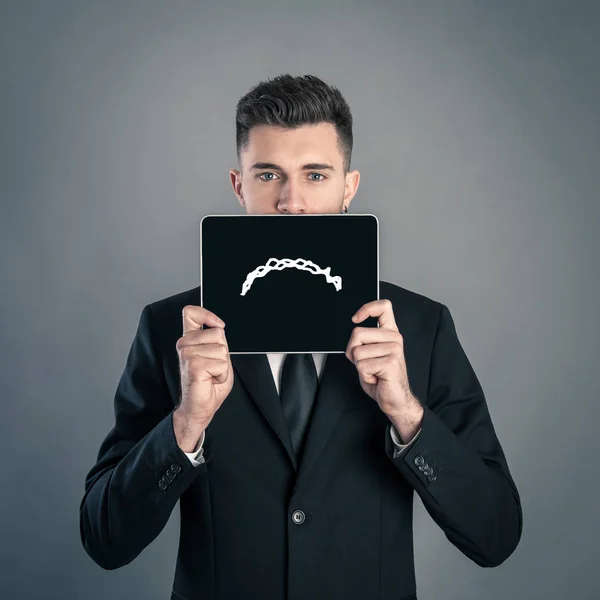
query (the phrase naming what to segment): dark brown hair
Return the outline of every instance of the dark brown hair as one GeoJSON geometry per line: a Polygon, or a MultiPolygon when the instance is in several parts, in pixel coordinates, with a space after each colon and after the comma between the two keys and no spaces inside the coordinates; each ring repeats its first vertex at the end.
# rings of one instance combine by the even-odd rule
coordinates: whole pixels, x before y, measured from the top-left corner
{"type": "Polygon", "coordinates": [[[251,128],[257,125],[272,125],[293,128],[307,124],[315,124],[323,122],[332,123],[336,128],[340,149],[344,158],[344,172],[349,172],[353,141],[351,112],[349,106],[337,88],[328,85],[314,75],[294,76],[284,74],[271,79],[260,82],[239,100],[236,110],[236,141],[238,162],[241,166],[241,152],[247,145],[251,128]]]}

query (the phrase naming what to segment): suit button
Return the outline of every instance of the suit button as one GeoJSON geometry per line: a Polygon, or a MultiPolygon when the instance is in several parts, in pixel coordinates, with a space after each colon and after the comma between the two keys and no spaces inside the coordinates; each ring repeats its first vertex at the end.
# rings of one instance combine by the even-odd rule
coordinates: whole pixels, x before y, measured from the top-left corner
{"type": "Polygon", "coordinates": [[[432,482],[436,480],[436,476],[434,475],[430,475],[426,478],[431,482],[432,482]]]}
{"type": "Polygon", "coordinates": [[[302,524],[305,520],[305,516],[304,512],[300,510],[297,510],[293,512],[292,517],[292,521],[296,524],[302,524]]]}
{"type": "Polygon", "coordinates": [[[417,455],[414,460],[414,464],[420,467],[420,466],[424,465],[425,461],[422,455],[417,455]]]}
{"type": "Polygon", "coordinates": [[[169,469],[172,473],[176,474],[180,472],[181,470],[181,466],[178,464],[172,464],[169,469]]]}
{"type": "Polygon", "coordinates": [[[433,469],[428,465],[426,465],[426,467],[423,472],[425,474],[423,475],[429,476],[433,474],[433,469]]]}
{"type": "Polygon", "coordinates": [[[161,479],[158,484],[159,488],[163,491],[168,487],[168,484],[163,480],[165,479],[161,479]]]}

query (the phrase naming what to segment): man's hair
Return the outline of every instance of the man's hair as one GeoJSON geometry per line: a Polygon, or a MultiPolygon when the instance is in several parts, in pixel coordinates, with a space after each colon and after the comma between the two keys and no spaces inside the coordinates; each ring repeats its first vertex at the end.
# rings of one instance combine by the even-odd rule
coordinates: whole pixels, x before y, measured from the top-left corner
{"type": "Polygon", "coordinates": [[[349,106],[338,89],[325,83],[314,75],[294,76],[283,74],[272,79],[260,82],[238,101],[236,112],[236,141],[238,161],[241,167],[241,151],[247,147],[251,128],[258,125],[270,125],[291,128],[324,122],[332,123],[336,128],[339,146],[344,158],[343,162],[345,174],[349,171],[353,141],[351,112],[349,106]]]}

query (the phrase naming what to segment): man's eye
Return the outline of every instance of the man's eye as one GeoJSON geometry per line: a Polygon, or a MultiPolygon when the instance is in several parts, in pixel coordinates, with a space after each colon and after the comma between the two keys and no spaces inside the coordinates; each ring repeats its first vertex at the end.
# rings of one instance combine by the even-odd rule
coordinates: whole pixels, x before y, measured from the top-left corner
{"type": "Polygon", "coordinates": [[[275,174],[271,172],[265,172],[258,175],[259,178],[264,181],[270,181],[274,179],[268,176],[275,176],[275,174]],[[267,176],[267,178],[263,177],[266,176],[267,176]]]}
{"type": "Polygon", "coordinates": [[[326,178],[325,177],[325,176],[319,173],[310,173],[309,177],[312,176],[316,176],[320,178],[318,179],[311,179],[314,181],[321,181],[326,178]]]}

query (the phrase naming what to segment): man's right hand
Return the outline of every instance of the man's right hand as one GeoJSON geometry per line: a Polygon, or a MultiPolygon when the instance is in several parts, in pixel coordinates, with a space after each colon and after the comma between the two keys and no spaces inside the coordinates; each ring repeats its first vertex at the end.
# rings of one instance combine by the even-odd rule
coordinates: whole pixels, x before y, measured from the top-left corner
{"type": "Polygon", "coordinates": [[[177,340],[176,347],[179,357],[181,384],[181,402],[174,414],[174,427],[178,443],[185,452],[192,452],[200,436],[233,387],[234,375],[224,330],[225,323],[215,314],[200,306],[188,305],[183,308],[183,335],[177,340]],[[209,329],[202,329],[202,325],[209,325],[209,329]]]}

